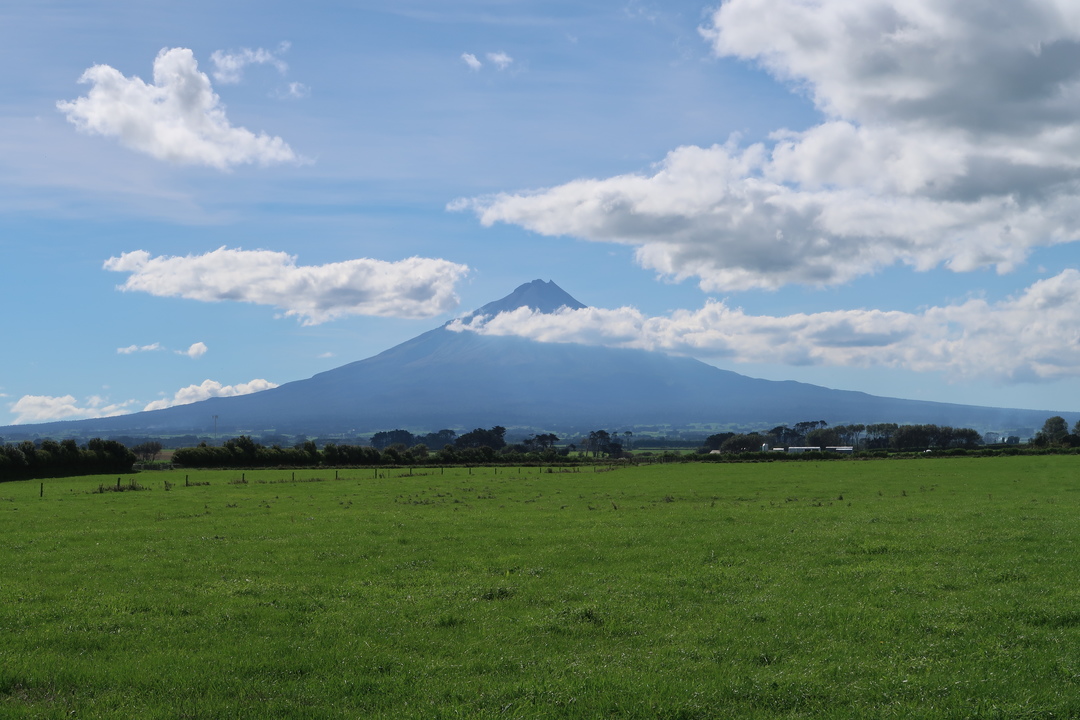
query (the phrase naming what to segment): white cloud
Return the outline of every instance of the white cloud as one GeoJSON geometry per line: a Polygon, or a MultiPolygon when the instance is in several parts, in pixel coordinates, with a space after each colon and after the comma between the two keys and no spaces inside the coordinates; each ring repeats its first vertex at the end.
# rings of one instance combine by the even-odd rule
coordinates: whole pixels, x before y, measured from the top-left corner
{"type": "Polygon", "coordinates": [[[239,83],[243,77],[243,71],[247,66],[255,64],[268,64],[273,66],[283,75],[287,72],[288,66],[279,56],[289,49],[290,43],[282,42],[276,51],[271,51],[260,48],[253,50],[245,48],[235,52],[215,51],[211,54],[211,61],[215,64],[214,79],[223,84],[232,84],[239,83]]]}
{"type": "MultiPolygon", "coordinates": [[[[495,65],[496,68],[501,71],[506,69],[514,62],[513,58],[504,52],[500,51],[498,52],[488,52],[485,56],[488,61],[495,65]]],[[[465,52],[460,56],[462,61],[473,71],[478,71],[483,67],[483,63],[479,60],[475,54],[465,52]]]]}
{"type": "MultiPolygon", "coordinates": [[[[165,349],[159,342],[147,345],[140,346],[134,345],[116,349],[118,354],[132,354],[136,353],[157,351],[165,349]]],[[[206,353],[208,349],[204,343],[200,342],[196,342],[185,350],[178,350],[172,351],[177,354],[186,355],[194,359],[200,357],[206,353]]]]}
{"type": "Polygon", "coordinates": [[[495,316],[453,321],[449,329],[495,335],[517,335],[545,342],[566,342],[657,350],[699,357],[723,358],[743,362],[865,367],[882,366],[944,373],[955,378],[983,377],[1006,382],[1049,380],[1080,375],[1080,270],[1069,269],[1054,277],[1037,282],[1016,297],[994,304],[978,298],[914,313],[874,310],[846,310],[784,316],[749,315],[722,302],[712,301],[696,311],[679,310],[666,317],[647,317],[634,308],[562,310],[546,315],[525,307],[495,316]]]}
{"type": "Polygon", "coordinates": [[[357,315],[414,318],[429,317],[454,309],[459,301],[454,291],[455,283],[467,275],[469,268],[446,260],[414,257],[395,262],[363,258],[317,266],[297,266],[295,257],[283,252],[263,250],[248,251],[222,248],[205,254],[185,257],[151,256],[147,251],[138,250],[108,259],[104,264],[106,270],[131,273],[119,290],[145,292],[162,297],[180,297],[208,302],[229,300],[274,306],[283,310],[285,315],[298,317],[306,325],[314,325],[342,317],[357,315]]]}
{"type": "Polygon", "coordinates": [[[465,52],[467,53],[462,53],[461,58],[471,70],[476,71],[482,68],[482,62],[473,54],[465,52]]]}
{"type": "Polygon", "coordinates": [[[1032,0],[1003,7],[920,0],[731,0],[719,6],[702,32],[717,54],[759,63],[772,74],[805,90],[826,118],[804,132],[778,129],[767,143],[677,148],[649,172],[573,182],[536,192],[508,193],[452,203],[450,209],[474,209],[483,224],[514,223],[539,233],[634,245],[638,263],[674,279],[697,278],[703,289],[728,291],[798,284],[834,285],[900,262],[920,270],[942,265],[958,272],[991,266],[1004,273],[1025,260],[1033,247],[1076,241],[1080,216],[1080,8],[1050,0],[1032,0]]]}
{"type": "Polygon", "coordinates": [[[129,346],[117,349],[117,354],[131,354],[139,352],[150,352],[163,349],[159,342],[147,345],[139,346],[134,344],[129,346]]]}
{"type": "Polygon", "coordinates": [[[310,88],[302,83],[298,82],[289,82],[285,91],[278,96],[290,99],[298,99],[308,97],[310,94],[310,88]]]}
{"type": "Polygon", "coordinates": [[[500,70],[504,70],[513,63],[513,58],[501,51],[499,52],[490,52],[486,54],[487,59],[494,64],[500,70]]]}
{"type": "Polygon", "coordinates": [[[144,407],[144,411],[157,410],[175,406],[188,404],[216,397],[230,397],[249,394],[277,387],[278,385],[263,379],[255,379],[249,382],[232,385],[223,385],[219,382],[208,379],[198,385],[190,385],[177,391],[171,399],[163,399],[151,402],[144,407]]]}
{"type": "Polygon", "coordinates": [[[190,346],[187,350],[179,351],[174,351],[178,354],[185,355],[193,359],[196,359],[203,356],[208,351],[208,347],[202,342],[196,342],[190,346]]]}
{"type": "Polygon", "coordinates": [[[89,397],[81,405],[73,395],[57,396],[35,395],[25,395],[9,406],[11,412],[15,415],[14,424],[107,417],[123,414],[135,401],[131,400],[121,403],[109,403],[106,399],[96,396],[89,397]]]}
{"type": "Polygon", "coordinates": [[[154,61],[154,84],[148,84],[137,77],[128,78],[108,65],[94,65],[81,76],[80,82],[93,85],[87,95],[71,101],[60,101],[56,105],[81,132],[117,138],[122,145],[161,160],[183,164],[205,165],[225,170],[237,164],[256,163],[263,165],[285,162],[296,162],[300,159],[282,139],[231,125],[208,77],[199,70],[191,50],[183,48],[162,49],[154,61]]]}

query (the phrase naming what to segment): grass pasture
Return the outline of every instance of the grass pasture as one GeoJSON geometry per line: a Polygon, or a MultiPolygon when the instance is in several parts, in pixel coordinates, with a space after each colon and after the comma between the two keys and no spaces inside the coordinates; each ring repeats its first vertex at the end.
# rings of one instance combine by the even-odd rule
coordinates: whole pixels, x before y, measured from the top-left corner
{"type": "Polygon", "coordinates": [[[0,718],[718,718],[1063,718],[1080,716],[1080,466],[1073,456],[868,461],[658,465],[609,471],[543,472],[502,468],[395,471],[296,470],[238,471],[145,473],[123,478],[148,489],[116,491],[116,476],[45,480],[0,485],[0,718]]]}

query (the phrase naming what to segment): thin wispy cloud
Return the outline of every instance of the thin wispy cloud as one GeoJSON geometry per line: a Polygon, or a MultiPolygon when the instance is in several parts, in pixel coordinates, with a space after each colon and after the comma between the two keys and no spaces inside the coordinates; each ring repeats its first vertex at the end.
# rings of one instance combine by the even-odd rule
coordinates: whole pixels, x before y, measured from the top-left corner
{"type": "Polygon", "coordinates": [[[487,59],[495,65],[500,70],[504,70],[510,66],[514,62],[513,58],[503,52],[490,52],[486,54],[487,59]]]}
{"type": "Polygon", "coordinates": [[[116,349],[118,354],[129,354],[158,351],[163,349],[160,343],[154,343],[142,346],[134,345],[116,349]]]}
{"type": "Polygon", "coordinates": [[[162,49],[154,61],[154,82],[149,84],[137,77],[127,77],[109,65],[96,65],[85,71],[78,82],[92,85],[87,95],[71,101],[59,101],[56,106],[80,132],[115,138],[125,147],[171,163],[208,166],[223,170],[242,164],[266,165],[297,162],[301,160],[283,139],[232,125],[206,74],[201,72],[191,50],[184,48],[162,49]]]}
{"type": "Polygon", "coordinates": [[[483,63],[473,54],[465,52],[461,56],[462,61],[472,70],[477,71],[483,67],[483,63]]]}
{"type": "Polygon", "coordinates": [[[299,82],[289,82],[284,91],[279,93],[278,96],[287,99],[299,99],[308,97],[311,92],[308,86],[299,82]]]}
{"type": "Polygon", "coordinates": [[[251,65],[272,65],[282,76],[288,71],[288,64],[280,57],[290,49],[290,43],[286,41],[279,44],[278,48],[272,51],[261,48],[254,49],[242,48],[237,51],[228,51],[216,50],[211,55],[211,60],[215,67],[213,74],[215,80],[223,84],[235,84],[241,82],[245,68],[251,65]]]}
{"type": "Polygon", "coordinates": [[[139,250],[108,259],[103,265],[106,270],[129,273],[129,277],[118,289],[166,297],[179,297],[207,302],[236,301],[272,306],[310,326],[347,316],[382,316],[406,318],[431,317],[454,309],[459,301],[455,291],[456,283],[468,275],[469,267],[440,259],[414,257],[395,262],[365,258],[314,266],[296,265],[296,257],[283,252],[260,250],[248,251],[223,247],[202,255],[152,257],[147,251],[139,250]]]}
{"type": "MultiPolygon", "coordinates": [[[[149,352],[162,351],[167,349],[159,343],[144,345],[132,345],[117,349],[117,353],[127,355],[149,352]]],[[[201,357],[208,351],[208,347],[202,342],[196,342],[184,350],[174,350],[174,354],[184,355],[194,359],[201,357]]]]}
{"type": "MultiPolygon", "coordinates": [[[[502,71],[507,69],[514,62],[513,58],[504,52],[503,51],[485,53],[486,60],[493,65],[497,70],[502,71]]],[[[485,65],[475,54],[466,52],[459,57],[472,71],[480,71],[485,65]]]]}

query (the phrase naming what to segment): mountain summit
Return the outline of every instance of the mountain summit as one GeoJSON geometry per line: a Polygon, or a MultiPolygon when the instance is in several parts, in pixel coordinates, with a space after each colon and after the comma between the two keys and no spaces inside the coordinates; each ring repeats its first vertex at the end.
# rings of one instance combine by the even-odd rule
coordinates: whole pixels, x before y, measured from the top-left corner
{"type": "Polygon", "coordinates": [[[462,319],[467,320],[477,316],[494,316],[501,312],[509,312],[524,306],[543,313],[553,313],[563,307],[574,309],[582,309],[586,307],[553,282],[538,279],[520,286],[504,298],[489,303],[467,315],[462,319]]]}
{"type": "MultiPolygon", "coordinates": [[[[366,359],[252,395],[211,399],[192,404],[110,418],[0,428],[7,435],[34,432],[40,435],[178,434],[210,432],[216,420],[219,433],[343,434],[349,437],[397,427],[421,432],[497,425],[568,432],[658,425],[721,424],[763,428],[810,419],[836,423],[863,422],[929,423],[980,428],[1039,427],[1051,411],[1011,410],[888,398],[800,383],[754,379],[691,359],[642,350],[541,342],[515,337],[486,336],[470,331],[452,332],[446,324],[366,359]]],[[[526,306],[542,312],[585,307],[551,281],[535,280],[465,316],[492,315],[526,306]]],[[[1071,422],[1080,418],[1080,413],[1059,413],[1071,422]]]]}

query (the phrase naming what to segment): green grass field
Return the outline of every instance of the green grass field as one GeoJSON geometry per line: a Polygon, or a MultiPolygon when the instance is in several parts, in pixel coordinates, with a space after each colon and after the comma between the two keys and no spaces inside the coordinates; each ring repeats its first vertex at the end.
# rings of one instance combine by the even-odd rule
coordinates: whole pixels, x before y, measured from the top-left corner
{"type": "Polygon", "coordinates": [[[631,718],[1063,718],[1080,716],[1080,469],[1077,458],[1051,456],[981,459],[660,465],[603,472],[473,469],[393,471],[341,470],[249,471],[191,472],[188,487],[182,471],[132,475],[147,491],[92,492],[116,485],[116,476],[45,480],[0,484],[0,718],[417,718],[486,717],[631,718]]]}

